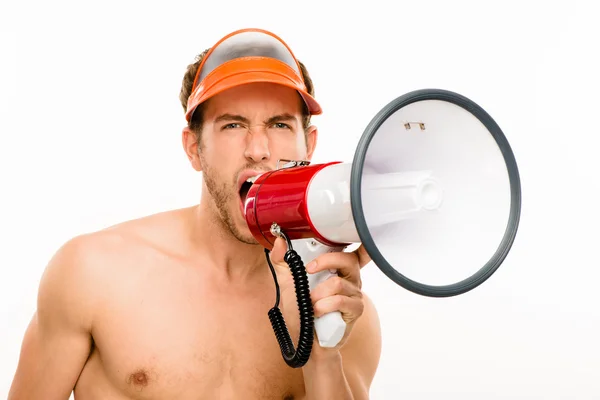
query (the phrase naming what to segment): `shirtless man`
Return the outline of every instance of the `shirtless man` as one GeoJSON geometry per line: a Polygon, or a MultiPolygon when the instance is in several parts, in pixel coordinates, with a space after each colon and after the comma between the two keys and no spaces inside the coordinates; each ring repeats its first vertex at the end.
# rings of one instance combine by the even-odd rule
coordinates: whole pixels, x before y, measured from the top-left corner
{"type": "MultiPolygon", "coordinates": [[[[243,216],[240,188],[246,177],[276,168],[278,159],[310,160],[317,142],[317,129],[310,125],[310,115],[320,113],[308,74],[284,43],[267,31],[247,30],[233,33],[187,68],[180,97],[189,123],[182,131],[182,142],[192,167],[203,174],[202,196],[198,206],[168,211],[75,237],[62,246],[48,264],[40,284],[37,310],[26,333],[8,400],[67,400],[72,392],[76,399],[90,400],[129,399],[310,399],[315,400],[366,399],[379,362],[381,343],[378,317],[372,303],[361,291],[360,268],[371,261],[361,247],[353,252],[332,253],[318,257],[315,270],[336,269],[339,274],[312,289],[311,296],[316,316],[339,309],[349,327],[337,348],[322,348],[315,339],[310,359],[303,368],[292,368],[285,364],[266,313],[274,305],[275,285],[262,248],[251,235],[243,216]],[[258,57],[228,59],[253,55],[258,57]]],[[[295,344],[299,334],[299,318],[292,278],[282,256],[287,248],[280,238],[271,254],[281,288],[282,311],[295,344]]]]}

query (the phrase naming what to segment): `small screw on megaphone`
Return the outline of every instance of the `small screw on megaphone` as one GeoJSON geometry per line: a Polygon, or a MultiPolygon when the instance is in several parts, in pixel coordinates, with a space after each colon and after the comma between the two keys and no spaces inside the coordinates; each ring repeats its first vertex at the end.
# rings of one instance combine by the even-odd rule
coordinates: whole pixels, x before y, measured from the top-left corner
{"type": "Polygon", "coordinates": [[[277,237],[281,237],[281,228],[278,224],[274,222],[271,226],[270,231],[273,236],[277,237]]]}

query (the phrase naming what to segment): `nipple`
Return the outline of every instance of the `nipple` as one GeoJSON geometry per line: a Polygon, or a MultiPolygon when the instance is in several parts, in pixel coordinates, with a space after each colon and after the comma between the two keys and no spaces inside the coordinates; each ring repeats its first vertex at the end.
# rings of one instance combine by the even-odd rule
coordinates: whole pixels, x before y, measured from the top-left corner
{"type": "Polygon", "coordinates": [[[147,386],[148,382],[148,377],[145,371],[141,370],[139,370],[132,374],[131,374],[127,382],[136,386],[147,386]]]}

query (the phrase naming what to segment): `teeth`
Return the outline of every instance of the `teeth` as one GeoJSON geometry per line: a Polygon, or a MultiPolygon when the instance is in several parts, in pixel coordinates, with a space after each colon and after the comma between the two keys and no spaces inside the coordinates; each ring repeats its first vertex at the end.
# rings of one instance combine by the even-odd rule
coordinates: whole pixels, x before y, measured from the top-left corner
{"type": "Polygon", "coordinates": [[[248,178],[246,181],[246,182],[250,183],[254,183],[259,176],[260,175],[256,175],[256,176],[248,178]]]}

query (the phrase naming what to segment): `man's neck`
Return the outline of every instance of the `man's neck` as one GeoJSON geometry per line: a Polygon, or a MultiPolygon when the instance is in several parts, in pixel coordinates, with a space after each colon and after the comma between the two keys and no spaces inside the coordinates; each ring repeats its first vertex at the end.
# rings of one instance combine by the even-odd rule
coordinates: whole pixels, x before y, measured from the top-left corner
{"type": "Polygon", "coordinates": [[[244,282],[251,280],[258,275],[264,274],[265,264],[265,255],[263,246],[243,243],[235,237],[219,216],[217,211],[212,209],[207,201],[203,201],[192,210],[192,238],[196,248],[201,249],[204,258],[208,260],[218,275],[225,280],[244,282]]]}

